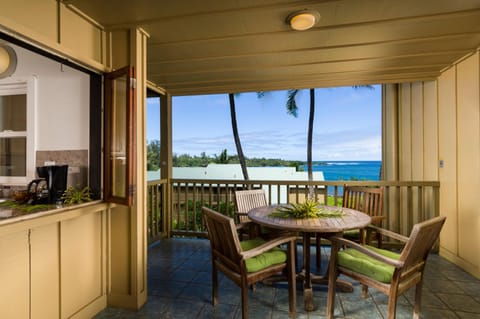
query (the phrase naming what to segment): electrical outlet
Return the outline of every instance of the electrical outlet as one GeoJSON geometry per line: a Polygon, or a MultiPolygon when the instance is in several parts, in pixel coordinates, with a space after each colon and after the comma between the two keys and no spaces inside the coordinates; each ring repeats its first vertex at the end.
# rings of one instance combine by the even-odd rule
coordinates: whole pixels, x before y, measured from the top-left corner
{"type": "Polygon", "coordinates": [[[45,161],[44,164],[44,166],[51,166],[55,165],[55,161],[45,161]]]}

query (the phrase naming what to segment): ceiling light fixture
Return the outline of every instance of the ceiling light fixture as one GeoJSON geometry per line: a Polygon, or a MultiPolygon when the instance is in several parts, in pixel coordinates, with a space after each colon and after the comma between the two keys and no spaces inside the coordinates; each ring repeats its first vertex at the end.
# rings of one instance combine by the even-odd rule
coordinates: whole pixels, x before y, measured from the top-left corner
{"type": "Polygon", "coordinates": [[[0,45],[0,79],[3,78],[7,77],[13,74],[16,68],[17,64],[17,58],[14,49],[9,46],[1,44],[0,45]]]}
{"type": "Polygon", "coordinates": [[[305,10],[296,11],[288,15],[286,19],[286,23],[290,25],[291,28],[298,31],[302,31],[307,30],[313,27],[320,19],[320,15],[317,11],[305,9],[305,10]]]}

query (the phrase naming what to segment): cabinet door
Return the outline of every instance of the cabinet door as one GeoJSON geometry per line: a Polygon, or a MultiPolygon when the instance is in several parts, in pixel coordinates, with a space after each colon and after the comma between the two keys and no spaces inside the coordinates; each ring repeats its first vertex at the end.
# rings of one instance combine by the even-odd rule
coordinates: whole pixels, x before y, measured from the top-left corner
{"type": "Polygon", "coordinates": [[[29,318],[30,308],[30,291],[29,281],[30,277],[29,268],[29,238],[28,231],[24,230],[10,235],[0,235],[0,318],[29,318]]]}
{"type": "Polygon", "coordinates": [[[134,136],[135,128],[135,88],[134,67],[126,67],[105,75],[105,82],[105,167],[104,198],[106,201],[113,202],[129,206],[133,205],[133,195],[135,191],[134,177],[135,153],[135,140],[134,136]]]}

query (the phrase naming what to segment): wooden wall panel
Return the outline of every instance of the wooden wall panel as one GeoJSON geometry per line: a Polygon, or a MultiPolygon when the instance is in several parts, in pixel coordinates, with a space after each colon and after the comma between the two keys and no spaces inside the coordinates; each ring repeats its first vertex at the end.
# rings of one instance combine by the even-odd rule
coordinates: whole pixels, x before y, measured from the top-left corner
{"type": "Polygon", "coordinates": [[[104,290],[102,286],[104,273],[103,266],[103,240],[104,236],[103,232],[101,211],[84,215],[77,218],[64,221],[61,222],[61,276],[61,290],[62,294],[61,305],[62,318],[66,318],[72,315],[104,294],[104,290]]]}
{"type": "Polygon", "coordinates": [[[439,161],[442,161],[444,167],[439,167],[440,191],[440,214],[447,217],[446,221],[440,236],[440,241],[441,247],[453,254],[457,254],[458,248],[457,198],[457,140],[456,101],[456,68],[451,68],[440,76],[438,80],[438,115],[439,137],[439,161]]]}
{"type": "Polygon", "coordinates": [[[479,259],[478,255],[480,248],[480,239],[478,225],[474,221],[479,219],[480,213],[479,203],[480,179],[480,133],[479,68],[478,53],[461,62],[457,67],[457,125],[458,153],[457,157],[458,161],[457,165],[458,201],[458,224],[459,234],[458,251],[459,257],[479,267],[478,263],[479,259]]]}
{"type": "MultiPolygon", "coordinates": [[[[408,181],[412,180],[412,108],[411,85],[410,83],[400,84],[399,126],[399,180],[404,181],[408,181]]],[[[408,196],[406,189],[402,189],[399,194],[400,198],[400,207],[398,227],[395,231],[405,234],[410,232],[408,229],[411,222],[409,219],[409,212],[410,208],[409,203],[405,200],[408,196]]]]}
{"type": "Polygon", "coordinates": [[[35,228],[31,230],[31,238],[30,238],[31,252],[31,319],[54,318],[59,318],[60,314],[60,290],[59,277],[60,271],[59,258],[60,254],[59,247],[59,223],[53,223],[45,226],[35,228]]]}
{"type": "Polygon", "coordinates": [[[24,33],[25,36],[35,38],[37,41],[39,36],[52,42],[58,42],[58,18],[57,1],[53,0],[23,0],[21,1],[2,1],[0,16],[0,24],[1,24],[11,29],[24,33]],[[10,17],[16,17],[13,19],[10,17]]]}
{"type": "Polygon", "coordinates": [[[411,165],[412,171],[411,176],[412,180],[422,180],[424,175],[423,171],[424,155],[424,113],[423,82],[412,83],[411,92],[411,139],[412,147],[411,145],[412,158],[411,165]]]}
{"type": "Polygon", "coordinates": [[[437,81],[431,81],[429,82],[424,82],[423,92],[424,98],[423,120],[424,122],[423,136],[424,140],[423,146],[424,170],[424,174],[423,176],[425,180],[438,180],[438,114],[437,107],[438,103],[437,96],[437,81]]]}
{"type": "Polygon", "coordinates": [[[400,161],[399,168],[399,179],[408,181],[412,179],[412,160],[411,162],[412,142],[411,113],[411,86],[408,82],[407,84],[401,84],[400,89],[399,122],[399,155],[400,161]]]}
{"type": "Polygon", "coordinates": [[[107,34],[102,26],[79,11],[56,0],[24,0],[20,1],[3,1],[0,12],[0,27],[21,40],[33,41],[46,49],[57,53],[90,68],[95,69],[101,72],[110,70],[106,62],[107,42],[107,34]]]}
{"type": "Polygon", "coordinates": [[[100,63],[103,63],[104,36],[103,28],[91,21],[62,6],[60,22],[61,29],[60,38],[60,43],[67,48],[76,54],[89,58],[100,63]],[[82,33],[78,31],[82,29],[82,33]]]}
{"type": "Polygon", "coordinates": [[[131,213],[129,208],[124,206],[117,206],[111,210],[112,217],[111,220],[111,258],[112,262],[110,270],[111,270],[111,280],[110,284],[111,294],[116,295],[130,295],[132,291],[131,282],[131,270],[130,266],[131,254],[131,227],[130,223],[131,219],[131,213]]]}
{"type": "Polygon", "coordinates": [[[22,231],[7,235],[0,235],[0,318],[29,318],[29,259],[28,230],[22,231]]]}

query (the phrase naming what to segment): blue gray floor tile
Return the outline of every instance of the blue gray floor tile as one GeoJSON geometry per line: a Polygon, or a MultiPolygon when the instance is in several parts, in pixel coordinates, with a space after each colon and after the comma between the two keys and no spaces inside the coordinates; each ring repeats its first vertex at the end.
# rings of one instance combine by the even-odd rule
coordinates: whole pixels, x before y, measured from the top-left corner
{"type": "MultiPolygon", "coordinates": [[[[225,277],[219,275],[219,304],[214,308],[211,303],[211,278],[210,249],[208,240],[175,238],[162,240],[150,247],[148,251],[148,301],[141,309],[136,311],[114,308],[108,308],[96,315],[94,319],[127,319],[131,318],[154,319],[174,319],[241,318],[240,289],[225,277]]],[[[431,254],[428,261],[422,294],[422,311],[421,315],[423,319],[451,318],[460,319],[480,319],[480,280],[474,277],[436,254],[431,254]]],[[[386,319],[387,297],[371,288],[366,299],[360,298],[360,286],[354,282],[354,293],[337,293],[335,312],[335,318],[350,318],[386,319]]],[[[254,291],[249,291],[249,316],[253,319],[275,319],[288,318],[288,292],[286,283],[267,285],[259,283],[254,291]]],[[[316,306],[314,311],[306,312],[303,307],[302,287],[299,283],[297,290],[297,319],[310,319],[325,318],[327,291],[324,286],[314,286],[314,298],[316,306]]],[[[397,319],[412,318],[414,292],[412,288],[399,298],[397,306],[397,319]]],[[[330,252],[328,247],[323,249],[322,269],[324,269],[330,252]]]]}

